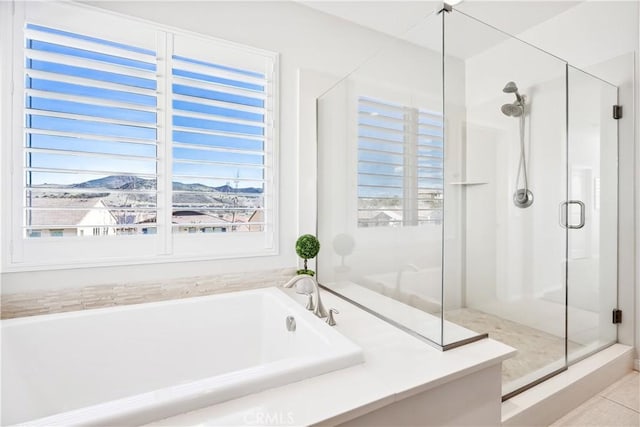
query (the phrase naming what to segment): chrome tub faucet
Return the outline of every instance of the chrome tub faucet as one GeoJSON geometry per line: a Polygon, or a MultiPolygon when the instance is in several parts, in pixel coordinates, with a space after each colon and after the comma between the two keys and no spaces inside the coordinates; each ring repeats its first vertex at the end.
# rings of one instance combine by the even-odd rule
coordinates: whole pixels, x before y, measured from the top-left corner
{"type": "Polygon", "coordinates": [[[310,304],[306,307],[313,312],[317,317],[324,318],[328,316],[328,313],[321,301],[319,285],[314,277],[304,274],[300,274],[290,279],[287,283],[282,286],[285,288],[291,288],[295,285],[302,280],[309,280],[312,284],[312,292],[306,295],[311,295],[310,304]]]}

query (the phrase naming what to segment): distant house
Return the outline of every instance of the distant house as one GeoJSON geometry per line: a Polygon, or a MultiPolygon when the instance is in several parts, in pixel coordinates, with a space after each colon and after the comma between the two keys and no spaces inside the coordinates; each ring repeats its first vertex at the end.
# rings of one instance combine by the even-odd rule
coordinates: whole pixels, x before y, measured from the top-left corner
{"type": "Polygon", "coordinates": [[[226,224],[227,223],[231,222],[214,214],[208,214],[200,211],[190,210],[182,210],[178,211],[174,211],[172,215],[172,224],[176,225],[177,231],[184,233],[195,233],[199,232],[206,233],[231,231],[226,224]],[[221,222],[225,224],[220,224],[221,222]]]}
{"type": "Polygon", "coordinates": [[[252,214],[247,221],[247,225],[245,226],[247,229],[246,231],[264,231],[264,218],[265,218],[263,210],[256,210],[252,214]]]}
{"type": "Polygon", "coordinates": [[[26,214],[27,233],[31,237],[44,237],[114,235],[118,232],[114,226],[118,225],[118,220],[112,211],[100,200],[95,199],[39,197],[30,199],[29,206],[31,207],[26,214]]]}
{"type": "Polygon", "coordinates": [[[359,219],[361,227],[396,226],[402,226],[403,217],[401,213],[396,211],[383,210],[381,211],[359,212],[359,219]]]}
{"type": "Polygon", "coordinates": [[[263,231],[264,212],[260,210],[255,210],[247,219],[246,214],[243,215],[226,212],[214,213],[206,213],[201,211],[189,210],[181,210],[179,211],[174,211],[172,217],[172,223],[178,226],[178,231],[186,233],[195,233],[199,232],[204,233],[220,232],[243,231],[263,231]],[[251,223],[259,223],[254,225],[251,223]]]}
{"type": "MultiPolygon", "coordinates": [[[[72,236],[105,236],[137,233],[139,228],[143,234],[156,234],[156,217],[139,217],[128,211],[108,206],[101,200],[86,198],[48,197],[40,197],[31,199],[26,220],[29,237],[72,236]]],[[[263,231],[264,211],[257,210],[250,213],[210,212],[184,209],[173,211],[172,222],[179,233],[204,233],[242,231],[263,231]]]]}

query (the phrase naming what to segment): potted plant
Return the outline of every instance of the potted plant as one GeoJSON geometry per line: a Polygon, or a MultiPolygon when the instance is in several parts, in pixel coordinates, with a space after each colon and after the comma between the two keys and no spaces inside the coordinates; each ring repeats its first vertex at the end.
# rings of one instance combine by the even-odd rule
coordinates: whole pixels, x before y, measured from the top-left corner
{"type": "Polygon", "coordinates": [[[307,263],[308,259],[314,258],[318,253],[320,248],[320,244],[317,238],[310,234],[304,234],[297,239],[296,244],[296,252],[304,261],[304,269],[297,270],[297,274],[306,274],[312,276],[316,275],[314,271],[307,268],[307,263]]]}

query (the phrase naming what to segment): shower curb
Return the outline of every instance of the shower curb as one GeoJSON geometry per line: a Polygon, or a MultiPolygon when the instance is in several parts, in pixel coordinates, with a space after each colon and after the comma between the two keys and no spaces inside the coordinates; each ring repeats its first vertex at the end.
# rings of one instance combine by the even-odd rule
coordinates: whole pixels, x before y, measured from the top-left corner
{"type": "Polygon", "coordinates": [[[549,425],[615,382],[633,369],[633,347],[620,344],[615,344],[571,366],[564,372],[502,403],[502,426],[545,426],[549,425]]]}

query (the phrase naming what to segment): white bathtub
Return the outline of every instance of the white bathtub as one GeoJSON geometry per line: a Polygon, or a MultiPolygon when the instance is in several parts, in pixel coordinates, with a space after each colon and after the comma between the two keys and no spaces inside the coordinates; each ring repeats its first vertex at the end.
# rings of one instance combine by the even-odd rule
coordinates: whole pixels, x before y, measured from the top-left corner
{"type": "Polygon", "coordinates": [[[55,425],[131,425],[144,423],[353,365],[363,361],[362,350],[275,287],[227,294],[118,307],[6,320],[2,321],[2,424],[55,425]],[[287,331],[285,319],[290,315],[296,317],[296,332],[287,331]]]}

